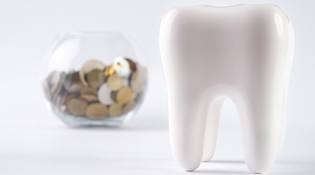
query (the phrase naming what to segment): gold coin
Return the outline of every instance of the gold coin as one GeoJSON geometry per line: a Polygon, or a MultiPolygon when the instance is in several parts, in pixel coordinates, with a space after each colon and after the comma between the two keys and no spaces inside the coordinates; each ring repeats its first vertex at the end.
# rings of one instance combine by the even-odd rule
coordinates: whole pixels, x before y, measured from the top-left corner
{"type": "Polygon", "coordinates": [[[133,101],[131,102],[130,102],[124,105],[123,109],[123,113],[126,113],[132,110],[135,106],[135,102],[133,101]]]}
{"type": "Polygon", "coordinates": [[[97,89],[87,86],[83,86],[82,88],[81,86],[80,93],[81,94],[87,94],[96,95],[97,93],[97,89]]]}
{"type": "Polygon", "coordinates": [[[87,73],[87,82],[88,86],[92,87],[92,88],[96,89],[104,82],[104,78],[101,70],[97,69],[93,69],[93,70],[87,73]]]}
{"type": "Polygon", "coordinates": [[[102,62],[94,59],[92,59],[88,61],[83,64],[80,70],[79,76],[81,81],[82,81],[83,84],[87,86],[88,85],[85,79],[85,76],[86,74],[94,69],[96,69],[103,70],[105,66],[102,62]]]}
{"type": "Polygon", "coordinates": [[[107,84],[110,90],[116,91],[117,90],[124,86],[125,82],[124,82],[123,78],[122,78],[119,76],[115,74],[113,75],[108,77],[107,82],[107,84]]]}
{"type": "Polygon", "coordinates": [[[81,93],[80,98],[83,99],[89,103],[93,102],[97,102],[98,101],[98,97],[97,99],[96,95],[90,94],[82,94],[81,93]]]}
{"type": "Polygon", "coordinates": [[[117,103],[122,105],[127,103],[133,101],[134,97],[135,99],[135,94],[131,88],[127,87],[124,87],[120,89],[119,90],[116,95],[116,99],[117,103]]]}
{"type": "Polygon", "coordinates": [[[85,111],[87,107],[88,103],[85,101],[81,99],[77,98],[74,98],[70,100],[67,104],[67,108],[70,113],[76,116],[83,116],[85,113],[85,111]]]}
{"type": "Polygon", "coordinates": [[[112,104],[109,108],[109,112],[110,116],[118,116],[122,114],[122,106],[119,104],[116,103],[112,104]]]}
{"type": "Polygon", "coordinates": [[[94,104],[90,104],[87,108],[86,111],[86,115],[87,117],[92,119],[96,119],[100,118],[105,117],[108,115],[108,109],[106,105],[98,103],[92,103],[94,104]]]}
{"type": "Polygon", "coordinates": [[[114,66],[110,65],[112,66],[109,66],[105,67],[104,72],[104,76],[106,77],[111,76],[115,74],[115,70],[114,66]]]}
{"type": "Polygon", "coordinates": [[[62,104],[68,104],[70,101],[71,100],[76,97],[74,94],[69,94],[69,93],[65,95],[62,100],[62,104]]]}

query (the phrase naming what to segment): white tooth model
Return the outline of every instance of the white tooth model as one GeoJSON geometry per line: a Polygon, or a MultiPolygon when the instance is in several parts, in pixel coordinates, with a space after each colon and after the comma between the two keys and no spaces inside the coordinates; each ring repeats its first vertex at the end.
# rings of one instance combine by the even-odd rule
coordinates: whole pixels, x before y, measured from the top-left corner
{"type": "Polygon", "coordinates": [[[161,24],[160,39],[161,54],[168,88],[169,104],[170,135],[173,152],[176,158],[183,168],[190,171],[196,169],[202,161],[210,160],[214,152],[218,125],[219,111],[225,98],[230,98],[236,106],[239,113],[244,141],[245,161],[252,172],[261,173],[266,171],[274,161],[283,141],[285,126],[285,107],[290,70],[293,58],[293,29],[287,16],[276,5],[240,5],[221,8],[209,6],[203,6],[183,7],[172,10],[164,16],[161,24]]]}

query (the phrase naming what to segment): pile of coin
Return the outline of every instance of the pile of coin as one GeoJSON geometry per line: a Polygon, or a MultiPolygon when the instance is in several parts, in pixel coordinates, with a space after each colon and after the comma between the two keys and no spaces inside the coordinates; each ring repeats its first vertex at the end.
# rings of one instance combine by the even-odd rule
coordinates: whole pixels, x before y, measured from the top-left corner
{"type": "Polygon", "coordinates": [[[79,70],[72,70],[67,72],[63,71],[52,71],[43,82],[45,94],[54,110],[77,117],[84,117],[90,119],[102,119],[110,117],[116,117],[124,115],[134,109],[142,99],[145,89],[147,72],[146,68],[129,58],[121,57],[117,57],[112,64],[106,66],[103,62],[93,59],[86,61],[79,70]]]}

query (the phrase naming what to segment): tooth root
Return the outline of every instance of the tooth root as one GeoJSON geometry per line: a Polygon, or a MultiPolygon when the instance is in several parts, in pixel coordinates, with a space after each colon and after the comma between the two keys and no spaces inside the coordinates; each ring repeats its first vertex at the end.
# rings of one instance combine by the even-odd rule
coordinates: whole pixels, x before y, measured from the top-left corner
{"type": "Polygon", "coordinates": [[[243,108],[243,113],[241,117],[241,122],[243,130],[244,135],[245,149],[245,161],[249,169],[253,172],[258,173],[262,173],[269,169],[272,164],[275,160],[283,137],[283,112],[282,108],[283,104],[283,99],[281,93],[277,93],[275,91],[266,93],[261,92],[260,95],[253,95],[247,99],[250,99],[244,104],[249,104],[243,108]]]}
{"type": "Polygon", "coordinates": [[[214,100],[212,104],[209,107],[209,112],[206,114],[208,115],[207,117],[205,133],[204,140],[203,154],[202,161],[210,161],[213,156],[215,151],[217,136],[217,132],[219,124],[219,118],[222,105],[223,105],[224,99],[225,98],[221,97],[218,99],[214,100]]]}
{"type": "Polygon", "coordinates": [[[199,94],[191,95],[191,96],[186,94],[193,94],[196,92],[193,92],[178,94],[180,93],[172,93],[173,96],[169,98],[170,106],[170,114],[169,118],[170,124],[170,133],[173,151],[177,160],[184,169],[188,171],[191,171],[199,167],[202,157],[204,136],[207,107],[206,103],[204,103],[202,99],[198,98],[199,94]]]}

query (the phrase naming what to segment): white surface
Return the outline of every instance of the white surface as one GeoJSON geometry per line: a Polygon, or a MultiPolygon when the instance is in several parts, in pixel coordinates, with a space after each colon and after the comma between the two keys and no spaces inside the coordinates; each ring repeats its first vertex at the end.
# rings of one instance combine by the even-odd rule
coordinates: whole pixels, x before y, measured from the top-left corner
{"type": "MultiPolygon", "coordinates": [[[[281,174],[314,174],[315,144],[314,112],[315,84],[314,76],[315,72],[314,43],[315,34],[314,11],[315,1],[309,0],[272,0],[268,1],[262,0],[257,1],[249,0],[240,1],[232,0],[126,0],[56,0],[52,1],[34,0],[0,0],[0,75],[1,83],[0,90],[1,94],[0,107],[0,175],[13,174],[39,175],[46,174],[170,174],[182,173],[171,156],[167,134],[167,98],[164,79],[159,54],[158,39],[160,20],[163,14],[172,7],[179,5],[207,3],[214,5],[229,5],[243,3],[253,3],[274,2],[284,9],[291,18],[295,27],[296,37],[296,50],[289,91],[288,112],[288,129],[286,142],[279,158],[279,164],[275,164],[272,170],[281,174]],[[123,130],[86,131],[65,129],[61,122],[44,108],[42,91],[38,78],[43,65],[43,57],[57,34],[70,31],[105,30],[117,29],[130,35],[137,45],[137,54],[149,67],[150,79],[148,97],[133,124],[133,131],[123,130]],[[123,151],[117,148],[127,148],[123,151]]],[[[222,126],[219,131],[219,145],[214,159],[225,160],[243,160],[240,141],[237,114],[232,104],[228,103],[225,107],[221,122],[222,126]]],[[[199,173],[206,173],[233,174],[233,170],[242,174],[247,172],[245,165],[237,163],[217,163],[213,164],[202,164],[199,173]]]]}
{"type": "MultiPolygon", "coordinates": [[[[26,128],[9,128],[1,129],[0,137],[1,141],[0,164],[0,174],[5,175],[13,175],[17,174],[30,175],[39,175],[43,174],[50,175],[77,174],[75,175],[88,174],[99,175],[107,174],[124,175],[137,174],[161,174],[165,175],[186,174],[194,174],[183,171],[175,162],[170,153],[167,131],[156,129],[130,127],[120,130],[73,130],[61,127],[49,128],[28,129],[26,128]]],[[[238,140],[229,137],[229,141],[237,144],[220,144],[217,154],[212,162],[202,163],[200,167],[195,174],[249,174],[237,147],[238,140]]],[[[292,155],[282,155],[272,168],[268,174],[313,174],[315,168],[311,160],[306,157],[296,157],[292,155]]],[[[231,135],[231,133],[224,133],[225,137],[231,135]]]]}

